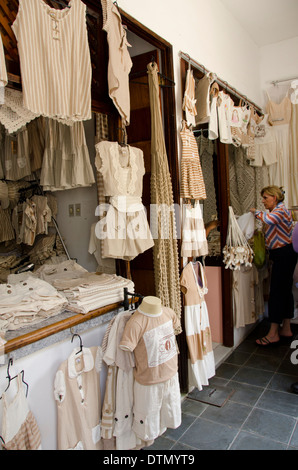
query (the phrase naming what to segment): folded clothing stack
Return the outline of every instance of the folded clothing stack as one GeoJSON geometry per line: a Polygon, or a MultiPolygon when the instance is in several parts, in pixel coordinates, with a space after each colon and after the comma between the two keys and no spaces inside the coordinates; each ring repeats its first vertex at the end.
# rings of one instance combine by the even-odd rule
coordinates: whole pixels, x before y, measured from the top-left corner
{"type": "Polygon", "coordinates": [[[36,324],[48,318],[56,315],[62,312],[67,307],[67,300],[64,295],[58,292],[56,288],[43,280],[28,276],[27,279],[19,281],[14,284],[0,284],[0,332],[4,332],[10,330],[15,330],[24,327],[36,324]]]}
{"type": "Polygon", "coordinates": [[[124,300],[124,288],[127,288],[129,292],[134,292],[134,283],[126,278],[112,274],[84,273],[81,278],[70,280],[59,280],[53,282],[53,284],[58,290],[62,290],[68,301],[67,310],[73,311],[73,312],[85,314],[92,310],[100,308],[110,304],[120,302],[124,300]]]}

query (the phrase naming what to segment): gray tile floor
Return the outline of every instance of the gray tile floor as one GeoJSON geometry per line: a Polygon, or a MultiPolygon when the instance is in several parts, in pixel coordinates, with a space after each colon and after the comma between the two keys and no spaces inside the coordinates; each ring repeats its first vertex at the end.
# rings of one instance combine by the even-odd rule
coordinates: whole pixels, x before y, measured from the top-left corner
{"type": "MultiPolygon", "coordinates": [[[[211,379],[208,387],[228,387],[235,390],[223,406],[219,407],[186,398],[182,404],[182,423],[180,427],[174,430],[169,429],[145,450],[184,450],[298,450],[298,395],[292,393],[290,387],[293,382],[298,382],[298,365],[292,364],[290,357],[294,350],[291,346],[291,342],[284,342],[273,348],[260,348],[255,343],[255,339],[267,333],[268,327],[264,320],[251,334],[216,370],[216,376],[211,379]]],[[[293,325],[294,338],[298,339],[298,325],[293,325]]]]}

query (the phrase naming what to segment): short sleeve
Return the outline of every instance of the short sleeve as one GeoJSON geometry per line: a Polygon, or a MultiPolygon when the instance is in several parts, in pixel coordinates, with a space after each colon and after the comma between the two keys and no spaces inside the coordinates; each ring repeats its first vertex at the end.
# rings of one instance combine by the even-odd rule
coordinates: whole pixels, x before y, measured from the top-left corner
{"type": "Polygon", "coordinates": [[[59,402],[63,402],[65,398],[66,394],[66,389],[64,373],[63,374],[62,370],[58,370],[55,377],[54,386],[54,394],[55,400],[59,402]]]}
{"type": "Polygon", "coordinates": [[[138,322],[134,320],[136,319],[132,316],[125,326],[121,340],[119,344],[120,349],[125,350],[131,351],[132,353],[136,347],[138,343],[141,338],[141,328],[138,322]]]}
{"type": "Polygon", "coordinates": [[[187,293],[189,286],[189,284],[187,278],[187,271],[185,267],[180,277],[180,289],[184,295],[187,293]]]}

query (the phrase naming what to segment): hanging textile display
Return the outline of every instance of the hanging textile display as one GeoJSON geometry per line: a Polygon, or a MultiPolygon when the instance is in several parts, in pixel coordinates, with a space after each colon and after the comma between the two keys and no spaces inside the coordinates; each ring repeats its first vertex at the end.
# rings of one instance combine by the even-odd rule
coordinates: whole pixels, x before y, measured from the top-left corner
{"type": "Polygon", "coordinates": [[[226,269],[230,268],[232,270],[240,270],[241,265],[252,266],[253,258],[253,251],[246,239],[237,222],[237,220],[234,214],[233,208],[229,205],[229,212],[228,231],[227,235],[226,244],[223,250],[223,260],[226,269]]]}
{"type": "Polygon", "coordinates": [[[189,357],[188,361],[189,379],[189,386],[194,386],[202,391],[203,385],[209,385],[208,379],[215,375],[215,367],[214,354],[212,348],[212,340],[207,306],[204,295],[208,293],[207,281],[202,264],[198,262],[194,263],[190,262],[185,267],[181,275],[180,282],[181,290],[184,295],[185,305],[184,309],[185,317],[185,331],[189,357]]]}
{"type": "Polygon", "coordinates": [[[0,92],[1,90],[0,99],[0,104],[2,104],[4,102],[2,93],[1,88],[5,87],[7,85],[8,81],[6,66],[4,51],[2,37],[0,33],[0,92]]]}
{"type": "Polygon", "coordinates": [[[96,144],[96,158],[95,163],[97,170],[103,175],[104,190],[104,194],[110,198],[106,217],[100,221],[96,230],[96,235],[103,240],[103,251],[104,257],[111,258],[119,258],[129,261],[135,258],[139,254],[150,248],[154,245],[147,219],[146,213],[142,201],[143,176],[145,172],[143,153],[141,149],[127,145],[122,146],[116,142],[101,141],[96,144]]]}
{"type": "Polygon", "coordinates": [[[161,212],[156,213],[154,218],[151,210],[152,229],[155,233],[155,243],[153,248],[154,262],[154,270],[156,294],[161,300],[162,304],[167,307],[171,307],[180,319],[181,311],[181,302],[179,288],[179,271],[178,246],[176,236],[176,224],[171,176],[170,176],[164,138],[160,107],[158,76],[158,68],[156,63],[151,63],[147,65],[148,73],[151,117],[151,130],[152,134],[151,143],[151,207],[155,207],[158,210],[164,208],[168,210],[165,218],[161,212]]]}
{"type": "Polygon", "coordinates": [[[208,253],[208,246],[206,238],[206,233],[200,205],[199,201],[197,201],[194,206],[187,204],[183,204],[183,217],[182,232],[181,255],[183,257],[191,257],[206,256],[208,253]]]}
{"type": "Polygon", "coordinates": [[[200,80],[196,80],[195,93],[197,113],[195,119],[197,125],[209,122],[210,116],[210,88],[212,84],[216,78],[216,74],[209,72],[200,80]]]}
{"type": "MultiPolygon", "coordinates": [[[[2,394],[3,410],[2,432],[1,433],[4,444],[3,448],[6,450],[41,450],[41,437],[39,428],[35,417],[29,407],[27,397],[25,394],[22,377],[22,372],[16,375],[17,385],[17,392],[12,400],[7,396],[9,392],[6,391],[2,394]]],[[[10,380],[13,380],[9,377],[10,380]]]]}
{"type": "Polygon", "coordinates": [[[88,348],[75,348],[67,359],[63,361],[58,370],[55,377],[54,388],[54,394],[57,406],[58,436],[58,450],[101,450],[102,446],[100,425],[101,413],[100,371],[102,366],[102,352],[101,347],[94,347],[88,348]]]}
{"type": "Polygon", "coordinates": [[[183,119],[182,128],[180,132],[182,143],[181,170],[181,197],[187,199],[206,199],[206,193],[198,149],[197,143],[192,130],[187,127],[187,123],[183,119]]]}
{"type": "Polygon", "coordinates": [[[131,47],[127,40],[126,31],[122,24],[121,16],[115,3],[110,0],[101,0],[101,2],[103,13],[103,28],[107,33],[107,37],[109,49],[108,77],[109,95],[123,120],[126,126],[130,124],[130,103],[129,80],[128,76],[132,66],[132,62],[127,47],[131,47]]]}
{"type": "Polygon", "coordinates": [[[256,311],[255,288],[257,284],[257,270],[252,266],[247,266],[241,265],[239,270],[234,270],[232,276],[232,294],[233,300],[234,322],[236,328],[244,327],[249,324],[255,323],[257,319],[256,311]]]}
{"type": "Polygon", "coordinates": [[[280,103],[273,102],[267,90],[268,100],[266,110],[269,115],[269,123],[272,125],[275,136],[277,148],[277,163],[269,166],[270,178],[270,184],[285,188],[285,205],[288,206],[288,202],[290,183],[290,161],[289,157],[290,139],[290,127],[292,107],[290,98],[287,93],[280,103]]]}
{"type": "Polygon", "coordinates": [[[186,83],[184,95],[182,108],[185,112],[186,117],[187,125],[191,125],[195,126],[196,122],[195,121],[195,117],[197,114],[196,106],[195,91],[195,80],[193,76],[193,70],[189,67],[187,71],[186,79],[186,83]]]}
{"type": "Polygon", "coordinates": [[[64,124],[53,119],[45,119],[45,145],[40,178],[40,183],[44,191],[54,191],[70,189],[78,187],[88,187],[95,183],[95,181],[85,134],[85,130],[83,122],[76,122],[71,126],[64,124]]]}
{"type": "Polygon", "coordinates": [[[23,93],[17,90],[11,89],[6,87],[4,91],[3,103],[0,108],[0,122],[5,128],[8,133],[12,133],[16,132],[20,130],[38,116],[37,114],[32,112],[28,109],[23,106],[23,93]]]}
{"type": "Polygon", "coordinates": [[[81,121],[91,119],[91,80],[92,72],[86,22],[86,5],[80,0],[71,0],[69,8],[59,9],[52,8],[43,1],[37,0],[26,1],[19,0],[19,8],[12,29],[16,37],[22,74],[22,82],[24,106],[37,115],[41,115],[61,120],[62,122],[70,124],[75,121],[81,121]],[[43,37],[43,42],[37,39],[43,37]]]}

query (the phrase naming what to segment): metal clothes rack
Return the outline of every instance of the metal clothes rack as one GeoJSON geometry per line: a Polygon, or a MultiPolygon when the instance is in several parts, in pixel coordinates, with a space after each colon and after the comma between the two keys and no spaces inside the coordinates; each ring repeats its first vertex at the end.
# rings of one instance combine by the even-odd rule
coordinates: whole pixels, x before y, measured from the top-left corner
{"type": "Polygon", "coordinates": [[[275,80],[271,81],[271,84],[276,85],[279,83],[287,82],[295,80],[298,80],[298,77],[293,77],[291,78],[283,79],[275,80]]]}
{"type": "Polygon", "coordinates": [[[131,296],[138,299],[136,302],[132,302],[136,304],[136,308],[138,307],[139,303],[144,297],[143,295],[136,293],[132,293],[128,292],[128,288],[124,288],[124,298],[123,305],[125,310],[128,310],[129,308],[129,301],[128,296],[131,296]]]}
{"type": "MultiPolygon", "coordinates": [[[[263,112],[261,108],[242,94],[237,90],[226,82],[218,77],[217,76],[215,72],[216,79],[215,77],[215,82],[222,87],[228,92],[232,94],[239,99],[244,101],[248,104],[254,107],[256,111],[257,111],[261,114],[263,114],[263,112]]],[[[182,58],[196,69],[200,71],[205,74],[210,73],[210,71],[205,68],[202,64],[200,64],[193,59],[187,54],[181,51],[180,50],[179,54],[181,58],[182,58]]]]}

